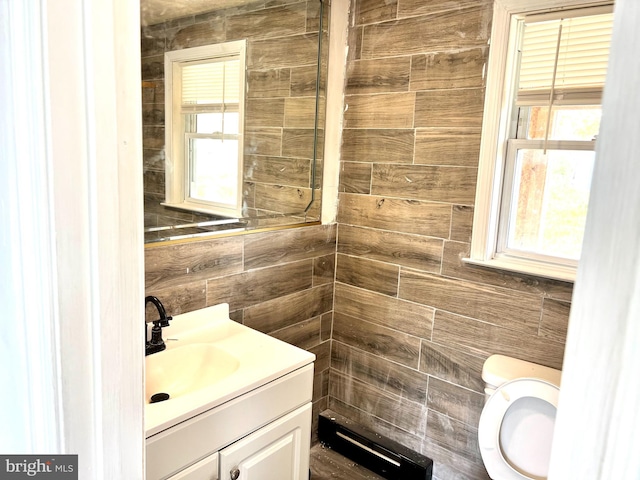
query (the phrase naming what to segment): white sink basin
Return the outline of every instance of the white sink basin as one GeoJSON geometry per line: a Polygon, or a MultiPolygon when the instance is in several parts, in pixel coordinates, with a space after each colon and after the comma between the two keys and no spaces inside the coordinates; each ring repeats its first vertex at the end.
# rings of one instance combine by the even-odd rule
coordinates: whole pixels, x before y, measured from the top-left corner
{"type": "Polygon", "coordinates": [[[151,396],[160,393],[169,394],[169,400],[210,386],[235,372],[239,366],[239,360],[228,353],[211,344],[202,343],[198,344],[190,344],[146,356],[145,365],[146,382],[145,387],[145,403],[151,403],[151,396]]]}
{"type": "Polygon", "coordinates": [[[167,346],[166,350],[145,357],[145,430],[147,438],[188,419],[231,400],[313,362],[315,355],[230,320],[228,304],[221,304],[174,316],[170,326],[163,329],[163,337],[167,346]],[[149,398],[156,393],[169,393],[169,399],[151,403],[149,398]]]}

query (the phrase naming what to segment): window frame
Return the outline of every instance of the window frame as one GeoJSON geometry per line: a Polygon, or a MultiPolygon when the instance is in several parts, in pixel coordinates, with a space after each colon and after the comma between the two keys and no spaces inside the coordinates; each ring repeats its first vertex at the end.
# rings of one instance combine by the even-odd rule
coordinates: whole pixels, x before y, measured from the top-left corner
{"type": "Polygon", "coordinates": [[[198,134],[186,131],[186,123],[181,110],[181,93],[182,87],[181,66],[191,62],[213,60],[237,55],[240,63],[239,70],[244,78],[246,67],[246,39],[166,52],[164,57],[165,77],[165,200],[162,205],[194,212],[231,217],[242,217],[244,137],[244,111],[246,80],[241,80],[238,110],[239,117],[238,148],[238,157],[237,161],[238,173],[237,196],[235,205],[229,207],[225,205],[191,198],[189,194],[189,186],[191,165],[188,159],[186,136],[198,134]]]}
{"type": "Polygon", "coordinates": [[[486,88],[475,203],[470,251],[469,258],[462,259],[466,263],[571,282],[575,280],[577,265],[561,264],[539,258],[534,259],[521,256],[497,255],[498,236],[508,140],[518,120],[517,109],[513,107],[514,90],[516,86],[513,77],[507,79],[507,72],[516,75],[515,63],[517,59],[515,50],[519,19],[529,14],[611,5],[612,1],[576,0],[495,0],[493,13],[490,51],[486,69],[486,88]]]}

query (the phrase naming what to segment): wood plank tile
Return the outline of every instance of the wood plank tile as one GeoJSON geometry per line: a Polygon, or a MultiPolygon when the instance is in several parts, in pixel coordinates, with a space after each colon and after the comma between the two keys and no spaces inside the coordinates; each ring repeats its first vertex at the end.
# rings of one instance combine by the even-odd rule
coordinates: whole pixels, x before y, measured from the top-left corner
{"type": "Polygon", "coordinates": [[[333,312],[329,312],[321,315],[321,341],[331,340],[332,331],[333,317],[333,312]]]}
{"type": "Polygon", "coordinates": [[[345,161],[383,163],[412,163],[413,159],[415,136],[413,129],[343,129],[341,160],[345,161]]]}
{"type": "Polygon", "coordinates": [[[477,427],[473,427],[442,414],[429,409],[427,423],[427,436],[433,441],[441,446],[454,452],[472,461],[482,461],[478,444],[477,427]]]}
{"type": "Polygon", "coordinates": [[[424,2],[424,0],[402,0],[399,10],[399,17],[420,15],[427,14],[431,14],[437,12],[451,10],[459,10],[476,6],[493,6],[493,0],[431,0],[428,2],[424,2]]]}
{"type": "Polygon", "coordinates": [[[472,427],[477,428],[482,410],[484,408],[485,398],[484,394],[478,393],[451,383],[443,381],[435,377],[429,378],[429,386],[427,398],[427,405],[430,409],[454,419],[472,427]]]}
{"type": "Polygon", "coordinates": [[[320,317],[318,316],[298,323],[270,333],[271,336],[302,349],[308,349],[316,346],[320,344],[321,340],[320,330],[321,326],[320,317]]]}
{"type": "Polygon", "coordinates": [[[151,80],[146,80],[142,87],[142,99],[143,103],[152,103],[162,105],[164,105],[165,99],[165,85],[164,80],[159,79],[155,79],[151,80]]]}
{"type": "Polygon", "coordinates": [[[332,310],[333,294],[331,284],[304,290],[262,302],[244,309],[244,324],[264,333],[270,333],[318,316],[332,310]]]}
{"type": "Polygon", "coordinates": [[[155,56],[146,57],[141,59],[141,74],[142,80],[148,81],[151,80],[164,80],[164,55],[157,55],[155,56]]]}
{"type": "Polygon", "coordinates": [[[143,147],[153,149],[164,149],[165,143],[165,130],[164,126],[143,126],[143,147]]]}
{"type": "Polygon", "coordinates": [[[420,345],[420,339],[392,329],[336,312],[334,312],[333,339],[351,346],[399,363],[412,368],[417,368],[420,345]]]}
{"type": "Polygon", "coordinates": [[[477,180],[477,169],[464,167],[430,166],[387,164],[374,164],[372,174],[372,194],[441,202],[473,205],[475,198],[475,188],[477,180]]]}
{"type": "Polygon", "coordinates": [[[369,194],[371,186],[372,163],[361,163],[340,161],[340,177],[339,192],[369,194]]]}
{"type": "Polygon", "coordinates": [[[324,341],[318,345],[311,348],[308,351],[316,355],[314,366],[315,375],[319,373],[329,369],[330,361],[330,341],[324,341]]]}
{"type": "Polygon", "coordinates": [[[468,206],[454,205],[452,209],[451,236],[452,240],[463,242],[470,242],[471,238],[473,222],[474,211],[473,207],[468,206]]]}
{"type": "Polygon", "coordinates": [[[182,244],[145,248],[145,283],[146,289],[164,289],[168,287],[175,287],[181,284],[234,274],[242,271],[242,237],[229,237],[212,240],[182,244]]]}
{"type": "Polygon", "coordinates": [[[294,67],[298,67],[306,65],[317,65],[317,52],[318,38],[317,34],[306,34],[302,35],[295,35],[286,37],[252,41],[248,43],[247,50],[247,67],[250,69],[260,69],[294,67]]]}
{"type": "Polygon", "coordinates": [[[228,39],[225,31],[224,18],[220,16],[211,18],[207,21],[189,25],[175,30],[167,37],[167,47],[169,51],[224,42],[228,39]]]}
{"type": "Polygon", "coordinates": [[[165,160],[165,154],[164,150],[152,149],[143,149],[143,170],[145,171],[149,169],[153,170],[162,171],[164,170],[165,160]]]}
{"type": "Polygon", "coordinates": [[[397,0],[367,0],[363,1],[357,2],[356,7],[356,24],[361,25],[371,23],[375,23],[388,20],[392,20],[396,18],[398,8],[398,4],[397,0]]]}
{"type": "Polygon", "coordinates": [[[420,436],[424,435],[426,428],[427,410],[425,406],[381,390],[362,382],[352,377],[346,376],[333,369],[330,371],[329,396],[348,404],[356,406],[360,409],[364,410],[379,418],[383,419],[412,434],[420,436]]]}
{"type": "MultiPolygon", "coordinates": [[[[204,308],[206,305],[206,282],[203,280],[179,284],[163,289],[153,287],[145,290],[145,296],[150,295],[156,296],[163,304],[168,315],[173,316],[204,308]]],[[[156,310],[153,314],[155,318],[151,318],[147,317],[147,321],[152,321],[157,320],[158,315],[156,310]]]]}
{"type": "Polygon", "coordinates": [[[399,267],[394,265],[369,260],[359,257],[337,254],[336,281],[348,284],[387,295],[393,296],[397,295],[398,287],[399,267]]]}
{"type": "Polygon", "coordinates": [[[144,125],[154,125],[163,126],[165,121],[164,110],[164,105],[158,104],[152,104],[148,103],[142,105],[142,121],[144,125]]]}
{"type": "Polygon", "coordinates": [[[429,438],[424,441],[423,447],[427,455],[434,461],[433,474],[433,479],[442,480],[490,480],[485,468],[483,462],[477,459],[472,460],[461,455],[436,443],[429,438]]]}
{"type": "Polygon", "coordinates": [[[335,295],[334,308],[336,312],[383,326],[395,329],[414,336],[430,339],[431,335],[434,310],[420,305],[348,285],[336,283],[335,288],[335,295]]]}
{"type": "MultiPolygon", "coordinates": [[[[317,73],[317,65],[310,65],[296,68],[291,68],[291,75],[290,96],[316,96],[317,82],[318,78],[317,73]]],[[[319,80],[320,80],[319,91],[323,96],[325,95],[326,81],[326,75],[321,74],[319,80]]]]}
{"type": "Polygon", "coordinates": [[[164,31],[152,31],[152,30],[143,28],[141,31],[141,58],[158,55],[163,55],[165,51],[165,44],[164,31]]]}
{"type": "Polygon", "coordinates": [[[564,344],[566,340],[571,304],[567,302],[562,302],[550,299],[544,299],[542,317],[539,334],[540,336],[554,340],[564,344]]]}
{"type": "MultiPolygon", "coordinates": [[[[186,14],[176,18],[166,20],[164,23],[165,31],[170,31],[174,29],[190,25],[196,24],[196,16],[186,12],[186,14]]],[[[207,20],[220,17],[220,14],[206,16],[207,20]]]]}
{"type": "Polygon", "coordinates": [[[443,52],[415,55],[411,59],[411,77],[410,90],[424,90],[481,87],[485,85],[484,71],[488,56],[488,47],[481,47],[455,52],[443,52]]]}
{"type": "Polygon", "coordinates": [[[427,165],[445,165],[456,166],[477,167],[479,158],[480,142],[480,129],[460,127],[458,128],[438,128],[420,129],[416,131],[415,154],[415,163],[427,165]]]}
{"type": "Polygon", "coordinates": [[[286,213],[302,213],[309,204],[311,200],[311,189],[309,188],[283,186],[278,185],[258,184],[254,186],[256,199],[255,208],[271,212],[286,213]]]}
{"type": "Polygon", "coordinates": [[[435,315],[433,335],[433,341],[443,344],[464,347],[466,351],[477,355],[488,356],[495,353],[505,355],[558,369],[562,366],[564,351],[564,344],[559,342],[529,334],[524,334],[520,331],[502,327],[437,310],[435,315]]]}
{"type": "Polygon", "coordinates": [[[336,225],[322,225],[268,232],[245,236],[244,247],[244,269],[248,270],[317,257],[322,257],[334,254],[336,239],[336,225]]]}
{"type": "Polygon", "coordinates": [[[165,190],[165,176],[163,171],[146,170],[143,174],[143,191],[148,194],[155,194],[160,195],[164,194],[165,190]]]}
{"type": "Polygon", "coordinates": [[[484,89],[478,88],[476,89],[459,89],[424,91],[416,92],[415,107],[415,127],[481,127],[483,114],[484,96],[484,89]]]}
{"type": "Polygon", "coordinates": [[[244,175],[245,181],[251,181],[257,183],[265,183],[276,184],[309,188],[311,180],[311,160],[276,156],[265,156],[249,155],[244,157],[244,175]]]}
{"type": "Polygon", "coordinates": [[[335,254],[332,253],[324,256],[314,258],[313,273],[313,285],[316,286],[327,284],[333,285],[335,274],[335,254]]]}
{"type": "MultiPolygon", "coordinates": [[[[317,1],[306,1],[307,9],[307,21],[306,32],[318,32],[320,28],[320,8],[321,2],[317,1]]],[[[325,33],[325,37],[328,30],[331,5],[327,3],[323,3],[323,30],[325,33]]],[[[323,45],[327,45],[326,39],[323,39],[323,45]]],[[[290,0],[283,0],[287,2],[290,0]]]]}
{"type": "MultiPolygon", "coordinates": [[[[314,136],[314,132],[313,128],[285,128],[282,132],[282,156],[313,159],[314,136]]],[[[323,155],[324,132],[318,129],[316,158],[320,159],[323,155]]],[[[320,169],[316,170],[319,174],[320,169]]]]}
{"type": "Polygon", "coordinates": [[[313,386],[313,394],[312,401],[315,402],[321,398],[328,396],[329,370],[327,369],[314,375],[313,386]]]}
{"type": "Polygon", "coordinates": [[[291,72],[289,68],[281,69],[257,70],[251,70],[247,71],[247,98],[289,97],[290,92],[291,72]]]}
{"type": "Polygon", "coordinates": [[[371,259],[399,265],[433,273],[439,273],[442,259],[443,241],[440,239],[389,231],[343,225],[339,225],[338,252],[349,255],[355,255],[371,259]]]}
{"type": "Polygon", "coordinates": [[[244,151],[245,155],[263,155],[278,156],[282,154],[282,128],[247,128],[244,133],[244,151]]]}
{"type": "Polygon", "coordinates": [[[416,54],[448,50],[456,50],[476,47],[486,44],[490,34],[490,25],[492,12],[491,8],[477,6],[461,10],[453,10],[431,14],[427,17],[420,16],[364,26],[362,45],[362,58],[372,58],[416,54]]]}
{"type": "MultiPolygon", "coordinates": [[[[284,112],[284,126],[288,128],[305,128],[310,129],[314,128],[316,111],[316,101],[315,97],[293,97],[285,99],[284,112]]],[[[318,106],[319,109],[318,114],[319,118],[324,118],[325,113],[324,109],[326,105],[322,101],[318,106]]]]}
{"type": "Polygon", "coordinates": [[[299,2],[293,4],[280,6],[233,15],[227,16],[226,21],[226,31],[228,39],[281,37],[305,33],[306,29],[306,2],[299,2]]]}
{"type": "Polygon", "coordinates": [[[339,372],[345,376],[353,378],[382,390],[421,404],[425,403],[429,381],[427,375],[415,371],[415,370],[348,346],[336,341],[332,344],[331,359],[331,369],[339,372]]]}
{"type": "Polygon", "coordinates": [[[429,341],[423,340],[421,344],[420,371],[451,383],[459,385],[479,393],[483,393],[484,389],[484,382],[481,377],[483,365],[487,356],[477,356],[461,350],[429,341]]]}
{"type": "Polygon", "coordinates": [[[412,128],[414,124],[414,110],[416,106],[416,93],[399,93],[372,95],[349,95],[345,97],[344,128],[412,128]]]}
{"type": "Polygon", "coordinates": [[[452,242],[445,242],[443,260],[442,275],[449,277],[463,279],[529,293],[536,294],[562,301],[570,302],[572,297],[573,284],[556,280],[530,276],[502,270],[478,267],[462,263],[462,258],[468,258],[470,245],[466,243],[452,242]]]}
{"type": "Polygon", "coordinates": [[[347,79],[345,89],[345,95],[402,92],[407,92],[409,89],[409,84],[411,68],[411,57],[390,57],[388,58],[360,60],[349,63],[347,70],[347,79]]]}
{"type": "Polygon", "coordinates": [[[245,123],[248,128],[253,127],[282,127],[284,124],[284,98],[278,98],[276,99],[248,99],[245,104],[245,123]]]}
{"type": "Polygon", "coordinates": [[[541,314],[542,298],[538,295],[533,295],[502,288],[478,284],[410,271],[401,270],[399,297],[412,301],[425,304],[439,309],[502,326],[524,333],[537,334],[541,314]]]}
{"type": "Polygon", "coordinates": [[[361,195],[340,193],[338,217],[340,223],[390,230],[400,232],[421,234],[441,238],[448,238],[451,218],[451,209],[449,205],[418,201],[387,198],[379,196],[361,195]]]}
{"type": "Polygon", "coordinates": [[[248,307],[266,301],[311,288],[312,276],[312,260],[303,260],[282,265],[245,272],[238,274],[212,279],[207,282],[207,305],[214,305],[220,303],[229,303],[232,310],[248,307]]]}

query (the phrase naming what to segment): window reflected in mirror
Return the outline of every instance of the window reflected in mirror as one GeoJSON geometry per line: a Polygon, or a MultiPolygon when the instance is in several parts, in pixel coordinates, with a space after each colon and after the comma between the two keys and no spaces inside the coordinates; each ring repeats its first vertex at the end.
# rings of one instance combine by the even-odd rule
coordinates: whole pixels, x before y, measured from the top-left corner
{"type": "Polygon", "coordinates": [[[227,8],[219,2],[214,10],[188,12],[186,1],[169,17],[162,17],[165,11],[154,6],[155,0],[141,0],[141,11],[144,24],[141,31],[142,49],[145,224],[145,243],[181,238],[206,236],[216,232],[230,233],[262,228],[283,227],[319,221],[322,180],[325,87],[327,58],[328,7],[315,0],[265,8],[264,3],[236,2],[227,8]]]}

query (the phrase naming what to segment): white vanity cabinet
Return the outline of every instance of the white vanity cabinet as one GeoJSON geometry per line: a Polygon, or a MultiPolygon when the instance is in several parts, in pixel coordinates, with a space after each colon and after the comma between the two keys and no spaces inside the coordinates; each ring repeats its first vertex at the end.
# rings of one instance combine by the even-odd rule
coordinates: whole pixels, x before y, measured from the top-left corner
{"type": "Polygon", "coordinates": [[[146,480],[170,479],[175,480],[308,480],[311,419],[311,400],[313,377],[313,364],[311,363],[277,379],[149,437],[146,444],[146,480]]]}

